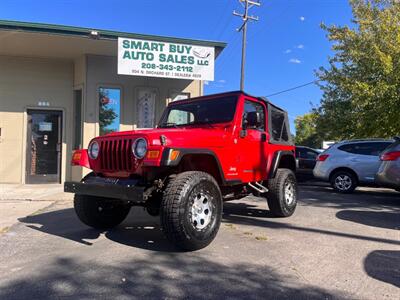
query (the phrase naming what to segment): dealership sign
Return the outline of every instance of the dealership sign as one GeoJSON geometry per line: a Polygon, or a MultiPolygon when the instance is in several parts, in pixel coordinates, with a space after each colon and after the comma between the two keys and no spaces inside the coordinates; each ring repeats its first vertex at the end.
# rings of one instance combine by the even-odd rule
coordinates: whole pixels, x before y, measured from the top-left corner
{"type": "Polygon", "coordinates": [[[118,38],[118,74],[140,76],[186,79],[193,80],[203,80],[212,81],[214,78],[214,61],[215,55],[213,47],[207,47],[176,43],[168,43],[164,42],[123,38],[118,38]]]}

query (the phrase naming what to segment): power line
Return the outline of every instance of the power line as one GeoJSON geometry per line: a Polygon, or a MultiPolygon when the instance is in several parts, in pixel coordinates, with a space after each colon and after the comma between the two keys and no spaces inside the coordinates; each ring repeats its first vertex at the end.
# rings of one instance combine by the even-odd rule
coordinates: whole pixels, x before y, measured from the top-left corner
{"type": "Polygon", "coordinates": [[[238,31],[242,31],[243,36],[242,39],[242,53],[241,70],[241,74],[240,89],[244,91],[244,74],[245,68],[246,46],[247,24],[247,22],[250,20],[254,21],[258,21],[258,17],[253,16],[248,14],[250,8],[254,6],[261,6],[260,2],[258,2],[250,0],[239,0],[240,2],[244,7],[244,13],[238,13],[235,11],[233,11],[233,15],[237,16],[242,18],[243,22],[241,26],[238,30],[238,31]]]}
{"type": "Polygon", "coordinates": [[[314,84],[320,81],[321,80],[314,80],[314,81],[294,87],[281,91],[265,96],[267,97],[271,97],[288,92],[305,87],[309,85],[314,84]]]}

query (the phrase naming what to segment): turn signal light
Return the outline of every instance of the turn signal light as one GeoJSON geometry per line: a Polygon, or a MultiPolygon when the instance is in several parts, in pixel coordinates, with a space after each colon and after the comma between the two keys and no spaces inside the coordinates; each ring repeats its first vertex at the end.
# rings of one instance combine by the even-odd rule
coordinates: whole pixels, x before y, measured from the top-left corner
{"type": "Polygon", "coordinates": [[[156,150],[150,150],[149,152],[148,150],[147,157],[149,159],[157,159],[159,156],[160,151],[156,150]]]}
{"type": "Polygon", "coordinates": [[[318,154],[317,161],[322,161],[322,162],[326,160],[329,156],[328,154],[320,154],[319,156],[318,154]]]}
{"type": "Polygon", "coordinates": [[[74,152],[72,157],[72,161],[75,162],[79,162],[81,158],[82,155],[80,151],[78,152],[74,152]]]}
{"type": "Polygon", "coordinates": [[[380,158],[380,160],[385,161],[394,161],[400,158],[400,151],[392,151],[394,152],[389,152],[381,155],[380,158]]]}
{"type": "Polygon", "coordinates": [[[173,161],[177,159],[180,153],[180,151],[178,150],[172,150],[170,153],[170,161],[173,161]]]}

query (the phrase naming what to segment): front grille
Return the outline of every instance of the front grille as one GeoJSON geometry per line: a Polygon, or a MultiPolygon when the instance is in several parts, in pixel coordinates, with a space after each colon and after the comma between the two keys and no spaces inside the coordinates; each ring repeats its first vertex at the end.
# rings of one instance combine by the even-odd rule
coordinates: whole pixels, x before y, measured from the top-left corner
{"type": "Polygon", "coordinates": [[[132,139],[111,139],[102,141],[101,140],[100,147],[101,169],[104,171],[131,171],[134,165],[134,158],[131,149],[132,143],[132,139]]]}

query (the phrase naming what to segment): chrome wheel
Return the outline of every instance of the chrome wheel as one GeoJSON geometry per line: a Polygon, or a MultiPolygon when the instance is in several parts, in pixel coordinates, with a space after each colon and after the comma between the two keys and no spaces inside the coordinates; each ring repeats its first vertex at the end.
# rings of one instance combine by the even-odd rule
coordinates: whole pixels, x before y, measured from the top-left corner
{"type": "Polygon", "coordinates": [[[295,188],[293,182],[289,181],[285,183],[284,192],[284,197],[287,205],[291,205],[295,200],[295,188]]]}
{"type": "Polygon", "coordinates": [[[335,186],[338,190],[345,191],[349,190],[351,188],[352,184],[352,179],[347,175],[343,174],[338,176],[335,178],[335,186]]]}
{"type": "Polygon", "coordinates": [[[198,230],[200,230],[204,228],[210,223],[212,214],[212,207],[210,204],[210,197],[204,193],[200,191],[194,198],[192,203],[191,212],[191,222],[194,228],[198,230]]]}

